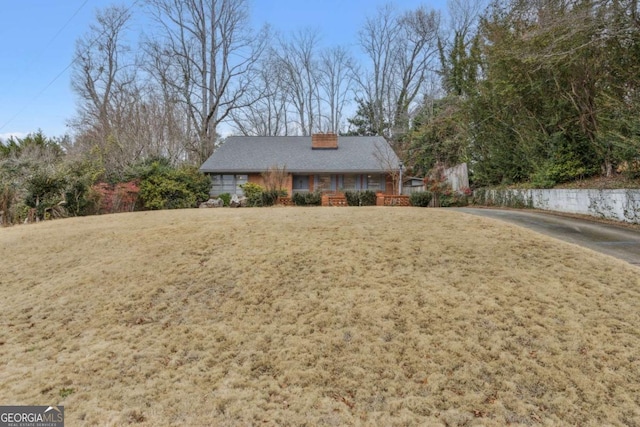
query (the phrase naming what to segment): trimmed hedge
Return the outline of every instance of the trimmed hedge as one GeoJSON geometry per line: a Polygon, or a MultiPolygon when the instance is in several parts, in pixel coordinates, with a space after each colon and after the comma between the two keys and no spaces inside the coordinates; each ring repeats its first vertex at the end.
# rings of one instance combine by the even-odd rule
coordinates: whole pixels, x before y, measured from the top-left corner
{"type": "Polygon", "coordinates": [[[428,191],[418,191],[420,192],[415,192],[410,195],[409,199],[411,206],[422,207],[428,207],[433,197],[432,193],[428,191]]]}
{"type": "Polygon", "coordinates": [[[305,193],[293,193],[292,200],[296,206],[320,206],[322,201],[322,197],[320,192],[309,192],[305,193]]]}
{"type": "Polygon", "coordinates": [[[375,192],[370,190],[365,190],[361,191],[345,191],[345,197],[349,206],[375,206],[377,197],[375,192]]]}

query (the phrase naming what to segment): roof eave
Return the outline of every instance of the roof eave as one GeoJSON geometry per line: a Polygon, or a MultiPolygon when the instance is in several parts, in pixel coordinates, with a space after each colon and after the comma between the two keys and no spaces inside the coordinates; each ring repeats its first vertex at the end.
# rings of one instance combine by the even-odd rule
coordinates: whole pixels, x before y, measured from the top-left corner
{"type": "MultiPolygon", "coordinates": [[[[351,169],[319,170],[297,169],[287,169],[286,173],[303,174],[359,174],[378,173],[376,174],[388,173],[389,171],[381,169],[351,169]]],[[[216,170],[207,168],[207,169],[202,168],[199,170],[203,173],[220,174],[246,174],[265,173],[264,169],[257,170],[239,169],[218,169],[216,170]]]]}

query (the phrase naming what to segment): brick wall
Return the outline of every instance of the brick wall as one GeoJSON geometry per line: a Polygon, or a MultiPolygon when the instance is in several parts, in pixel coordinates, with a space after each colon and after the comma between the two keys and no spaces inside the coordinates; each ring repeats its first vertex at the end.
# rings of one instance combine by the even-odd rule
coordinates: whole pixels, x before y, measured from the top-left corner
{"type": "Polygon", "coordinates": [[[249,174],[248,177],[248,182],[254,183],[264,187],[264,180],[261,174],[257,174],[253,173],[255,174],[249,174]]]}
{"type": "Polygon", "coordinates": [[[376,206],[410,206],[409,196],[401,195],[394,195],[379,193],[377,193],[376,206]]]}
{"type": "MultiPolygon", "coordinates": [[[[254,183],[264,187],[266,186],[262,174],[254,173],[248,175],[248,182],[254,183]]],[[[293,179],[292,174],[288,174],[284,184],[284,188],[287,192],[288,196],[291,197],[293,193],[293,179]]]]}

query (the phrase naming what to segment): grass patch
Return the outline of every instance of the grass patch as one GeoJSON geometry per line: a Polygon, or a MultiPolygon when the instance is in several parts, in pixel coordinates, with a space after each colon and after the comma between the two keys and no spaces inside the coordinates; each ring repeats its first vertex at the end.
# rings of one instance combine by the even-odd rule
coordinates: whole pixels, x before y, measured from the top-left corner
{"type": "Polygon", "coordinates": [[[617,260],[497,221],[439,209],[362,207],[337,209],[297,208],[187,210],[133,213],[71,219],[0,229],[0,385],[0,402],[15,404],[64,404],[69,425],[354,425],[605,425],[640,424],[640,270],[617,260]]]}
{"type": "Polygon", "coordinates": [[[59,390],[59,395],[61,399],[64,399],[74,393],[75,390],[71,388],[63,388],[59,390]]]}

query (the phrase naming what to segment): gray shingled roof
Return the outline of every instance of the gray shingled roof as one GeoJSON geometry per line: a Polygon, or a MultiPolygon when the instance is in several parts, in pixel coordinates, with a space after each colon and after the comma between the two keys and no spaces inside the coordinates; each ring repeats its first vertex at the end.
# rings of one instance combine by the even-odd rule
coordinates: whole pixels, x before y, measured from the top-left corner
{"type": "Polygon", "coordinates": [[[207,173],[260,173],[272,166],[286,167],[287,171],[294,173],[376,173],[385,172],[390,165],[398,165],[399,160],[384,138],[380,137],[338,137],[338,149],[311,149],[311,136],[304,137],[230,137],[201,165],[200,170],[207,173]],[[380,157],[387,158],[380,162],[380,157]],[[375,153],[386,153],[381,156],[375,153]]]}

